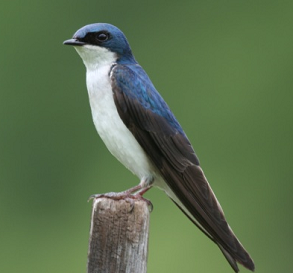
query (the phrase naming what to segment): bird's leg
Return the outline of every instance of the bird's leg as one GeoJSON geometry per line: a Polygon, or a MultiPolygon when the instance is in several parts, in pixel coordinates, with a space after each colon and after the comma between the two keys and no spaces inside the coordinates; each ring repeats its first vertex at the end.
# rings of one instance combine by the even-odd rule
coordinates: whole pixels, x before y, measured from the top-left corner
{"type": "Polygon", "coordinates": [[[137,192],[137,195],[144,196],[142,195],[148,191],[148,190],[152,188],[152,185],[145,187],[141,189],[141,190],[137,192]]]}
{"type": "Polygon", "coordinates": [[[138,185],[131,188],[125,191],[119,192],[112,192],[101,194],[95,194],[90,196],[89,200],[94,199],[105,197],[105,198],[109,198],[115,200],[121,200],[123,199],[129,202],[133,205],[135,199],[136,200],[141,200],[147,203],[150,208],[151,212],[153,208],[152,202],[147,199],[143,198],[143,194],[149,190],[152,186],[150,183],[146,183],[146,181],[142,180],[138,185]]]}

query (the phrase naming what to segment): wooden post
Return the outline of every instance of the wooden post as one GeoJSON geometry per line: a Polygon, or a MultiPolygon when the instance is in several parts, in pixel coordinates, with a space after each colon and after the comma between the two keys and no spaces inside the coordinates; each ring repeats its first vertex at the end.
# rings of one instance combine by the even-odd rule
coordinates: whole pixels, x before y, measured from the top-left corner
{"type": "Polygon", "coordinates": [[[89,243],[87,273],[147,273],[147,267],[148,245],[149,223],[149,217],[150,213],[147,203],[141,200],[132,200],[132,203],[126,200],[115,200],[108,198],[103,197],[94,199],[92,208],[92,212],[89,243]]]}

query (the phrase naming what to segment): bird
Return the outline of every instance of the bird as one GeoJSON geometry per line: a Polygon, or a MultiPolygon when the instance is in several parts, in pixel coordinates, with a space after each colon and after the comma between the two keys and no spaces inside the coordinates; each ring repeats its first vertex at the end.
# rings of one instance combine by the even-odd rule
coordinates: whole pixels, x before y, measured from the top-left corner
{"type": "Polygon", "coordinates": [[[254,262],[235,235],[227,222],[223,211],[202,169],[198,158],[190,142],[182,128],[167,104],[156,89],[145,71],[136,60],[125,35],[120,29],[113,25],[106,23],[93,23],[85,26],[76,31],[72,38],[63,42],[63,44],[73,46],[81,58],[86,68],[86,82],[93,121],[98,134],[112,155],[118,159],[125,167],[138,177],[140,181],[138,185],[121,193],[109,193],[108,197],[116,197],[131,196],[135,198],[142,198],[143,194],[154,186],[162,189],[177,206],[202,232],[218,246],[234,271],[239,272],[238,263],[252,271],[255,269],[254,262]]]}

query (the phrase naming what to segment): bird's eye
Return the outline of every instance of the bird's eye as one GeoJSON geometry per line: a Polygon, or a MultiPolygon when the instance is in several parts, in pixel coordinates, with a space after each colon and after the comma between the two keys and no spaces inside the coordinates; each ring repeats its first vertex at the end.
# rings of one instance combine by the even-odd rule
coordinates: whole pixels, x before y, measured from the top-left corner
{"type": "Polygon", "coordinates": [[[100,42],[104,42],[108,40],[109,38],[109,34],[105,32],[99,32],[98,34],[97,32],[96,39],[100,42]]]}

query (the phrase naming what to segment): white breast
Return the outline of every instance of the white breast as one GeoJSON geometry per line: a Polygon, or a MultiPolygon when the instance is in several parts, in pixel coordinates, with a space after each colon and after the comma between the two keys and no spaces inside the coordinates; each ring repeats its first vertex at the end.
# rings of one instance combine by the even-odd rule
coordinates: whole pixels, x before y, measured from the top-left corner
{"type": "Polygon", "coordinates": [[[147,179],[153,176],[152,167],[145,153],[132,134],[124,124],[119,115],[116,108],[113,97],[109,74],[111,64],[109,65],[105,65],[94,70],[87,70],[87,85],[90,103],[94,124],[100,136],[111,153],[124,165],[141,179],[147,179]]]}

